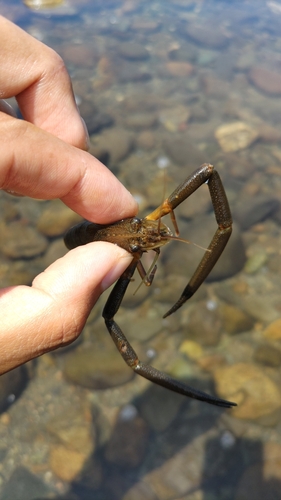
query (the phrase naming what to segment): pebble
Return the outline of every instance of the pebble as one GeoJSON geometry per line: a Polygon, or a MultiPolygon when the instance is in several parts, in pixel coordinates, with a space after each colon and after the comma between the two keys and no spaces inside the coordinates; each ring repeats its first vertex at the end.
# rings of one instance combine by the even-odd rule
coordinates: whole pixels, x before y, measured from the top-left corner
{"type": "Polygon", "coordinates": [[[133,143],[131,135],[128,131],[120,128],[111,128],[111,129],[103,131],[103,133],[99,135],[95,135],[90,137],[93,146],[100,148],[102,150],[107,152],[109,159],[110,165],[114,165],[125,158],[129,153],[133,147],[133,143]]]}
{"type": "Polygon", "coordinates": [[[270,441],[269,442],[265,442],[259,454],[256,454],[255,463],[247,467],[243,473],[238,483],[234,500],[255,500],[274,499],[278,500],[280,497],[280,484],[281,476],[280,472],[281,456],[281,444],[270,441]]]}
{"type": "Polygon", "coordinates": [[[136,403],[140,414],[148,425],[150,429],[152,429],[156,432],[162,432],[170,426],[175,419],[185,399],[174,392],[168,391],[164,388],[155,385],[151,385],[144,394],[140,396],[136,403]]]}
{"type": "Polygon", "coordinates": [[[66,63],[67,64],[71,64],[76,67],[85,68],[85,67],[92,68],[97,64],[99,56],[97,51],[94,45],[78,44],[71,44],[66,46],[60,47],[59,52],[61,56],[66,63]]]}
{"type": "Polygon", "coordinates": [[[278,387],[265,372],[264,370],[252,364],[241,362],[230,366],[221,367],[214,371],[213,374],[218,394],[221,397],[235,402],[239,405],[231,410],[232,415],[237,418],[244,419],[255,420],[261,417],[266,417],[281,409],[281,395],[278,387]]]}
{"type": "MultiPolygon", "coordinates": [[[[191,244],[194,243],[198,245],[207,248],[215,232],[215,227],[213,215],[197,216],[193,222],[180,227],[180,237],[186,239],[192,243],[187,247],[183,244],[174,245],[169,247],[169,251],[165,252],[163,256],[163,260],[167,267],[169,273],[182,275],[183,262],[186,270],[186,276],[190,276],[195,269],[203,255],[205,251],[191,244]]],[[[246,259],[245,249],[239,228],[234,224],[232,234],[224,251],[206,281],[213,281],[225,279],[238,273],[244,266],[246,259]]]]}
{"type": "Polygon", "coordinates": [[[138,147],[147,151],[151,151],[155,148],[156,142],[155,137],[152,131],[148,130],[142,130],[138,135],[136,140],[137,144],[138,147]]]}
{"type": "Polygon", "coordinates": [[[203,186],[199,189],[194,194],[182,203],[177,207],[176,215],[185,219],[194,219],[198,216],[206,215],[208,213],[212,210],[212,205],[210,196],[208,191],[207,186],[203,186]]]}
{"type": "Polygon", "coordinates": [[[27,370],[25,365],[23,365],[0,376],[0,412],[4,411],[21,395],[27,384],[28,380],[28,375],[27,370]]]}
{"type": "Polygon", "coordinates": [[[171,48],[168,53],[168,56],[171,61],[180,61],[191,62],[195,62],[198,56],[198,49],[191,43],[185,43],[180,45],[176,45],[171,48]]]}
{"type": "Polygon", "coordinates": [[[265,251],[263,250],[262,250],[258,252],[248,258],[245,264],[244,269],[245,273],[250,274],[254,274],[258,272],[266,263],[268,259],[268,257],[265,251]]]}
{"type": "Polygon", "coordinates": [[[118,419],[111,435],[104,449],[104,455],[107,461],[111,464],[117,465],[119,467],[130,468],[135,468],[141,464],[146,453],[148,445],[149,429],[146,423],[142,417],[136,414],[134,417],[128,420],[118,419]]]}
{"type": "MultiPolygon", "coordinates": [[[[206,443],[213,439],[212,432],[202,432],[199,436],[195,433],[189,439],[184,435],[181,437],[176,435],[177,442],[171,441],[169,444],[171,449],[175,449],[175,452],[169,455],[165,460],[161,460],[156,467],[151,470],[144,476],[143,481],[150,486],[155,495],[155,499],[168,500],[182,498],[191,490],[196,489],[200,486],[202,478],[202,467],[204,471],[204,459],[206,459],[206,443]]],[[[214,469],[208,473],[209,479],[214,473],[214,469]]],[[[193,419],[192,426],[195,423],[193,419]]],[[[133,495],[131,498],[135,498],[133,495]]]]}
{"type": "Polygon", "coordinates": [[[37,266],[34,260],[32,267],[28,266],[26,260],[7,261],[1,257],[0,270],[0,275],[1,287],[11,286],[16,285],[30,285],[32,281],[37,273],[42,271],[42,265],[37,266]]]}
{"type": "Polygon", "coordinates": [[[150,299],[137,309],[123,309],[119,311],[118,318],[118,324],[125,334],[127,333],[129,328],[130,338],[142,341],[149,340],[160,332],[163,327],[162,324],[161,317],[163,313],[162,307],[155,303],[152,307],[150,299]]]}
{"type": "Polygon", "coordinates": [[[199,45],[205,46],[208,48],[221,49],[229,44],[230,38],[225,35],[220,29],[213,29],[213,24],[209,22],[207,23],[198,23],[194,22],[190,23],[186,26],[185,33],[187,35],[199,45]]]}
{"type": "Polygon", "coordinates": [[[45,235],[49,237],[55,237],[63,235],[70,227],[82,221],[83,219],[81,216],[74,212],[69,208],[65,204],[59,200],[52,200],[46,207],[43,211],[37,222],[36,226],[38,231],[45,235]]]}
{"type": "Polygon", "coordinates": [[[222,319],[223,328],[227,333],[231,334],[235,334],[243,332],[250,331],[254,326],[254,319],[241,309],[235,306],[224,303],[220,303],[220,312],[222,319]]]}
{"type": "Polygon", "coordinates": [[[129,381],[133,378],[134,374],[133,370],[128,367],[117,350],[111,350],[102,351],[92,346],[87,346],[89,347],[73,351],[65,355],[64,360],[63,373],[67,380],[74,383],[90,389],[104,389],[121,385],[129,381]]]}
{"type": "Polygon", "coordinates": [[[258,131],[249,125],[243,122],[235,122],[222,125],[215,130],[215,136],[221,148],[225,152],[233,152],[245,149],[249,147],[258,137],[258,131]]]}
{"type": "Polygon", "coordinates": [[[184,340],[180,346],[179,351],[184,354],[190,359],[192,360],[196,360],[202,357],[204,352],[200,344],[199,343],[192,340],[184,340]]]}
{"type": "Polygon", "coordinates": [[[278,318],[270,323],[265,329],[263,332],[264,339],[265,338],[269,340],[280,340],[281,338],[281,318],[278,318]]]}
{"type": "Polygon", "coordinates": [[[197,148],[187,136],[186,134],[174,135],[169,134],[163,141],[163,146],[168,156],[177,164],[185,167],[185,173],[186,177],[189,173],[192,173],[195,169],[208,160],[206,154],[197,148]]]}
{"type": "Polygon", "coordinates": [[[272,215],[279,210],[280,205],[280,201],[272,196],[261,194],[263,195],[259,195],[248,197],[242,201],[244,203],[239,202],[239,205],[236,206],[233,211],[233,218],[237,221],[239,225],[242,230],[246,230],[255,224],[263,221],[272,215]]]}
{"type": "Polygon", "coordinates": [[[1,500],[34,500],[52,498],[52,492],[38,476],[30,472],[27,468],[19,466],[15,468],[12,474],[2,490],[1,495],[1,500]]]}
{"type": "Polygon", "coordinates": [[[45,236],[41,235],[31,226],[25,225],[18,220],[6,225],[4,222],[0,223],[1,238],[0,249],[3,254],[8,257],[17,259],[23,257],[30,258],[44,253],[48,245],[48,241],[45,236]]]}
{"type": "Polygon", "coordinates": [[[257,362],[267,366],[277,367],[280,366],[281,362],[281,350],[272,345],[263,343],[255,349],[253,359],[257,362]]]}
{"type": "Polygon", "coordinates": [[[251,68],[248,74],[249,81],[258,89],[269,95],[273,96],[277,96],[281,95],[281,73],[276,72],[271,70],[264,67],[255,66],[251,68]]]}
{"type": "Polygon", "coordinates": [[[206,66],[213,62],[217,60],[218,56],[217,50],[216,52],[215,50],[201,49],[197,59],[198,65],[202,66],[206,66]]]}
{"type": "Polygon", "coordinates": [[[220,339],[221,334],[222,330],[222,321],[220,313],[219,308],[216,308],[210,311],[207,306],[206,301],[199,301],[194,304],[190,312],[186,330],[186,335],[188,340],[193,340],[197,342],[201,345],[208,346],[213,346],[217,345],[220,339]]]}
{"type": "Polygon", "coordinates": [[[64,0],[23,0],[23,3],[28,7],[37,10],[43,8],[52,8],[63,4],[64,2],[64,0]]]}
{"type": "Polygon", "coordinates": [[[136,17],[138,18],[134,19],[131,25],[131,29],[134,31],[140,31],[146,33],[154,33],[160,29],[161,25],[161,24],[158,20],[154,20],[149,18],[141,17],[136,17]]]}
{"type": "Polygon", "coordinates": [[[220,100],[229,97],[230,90],[228,82],[217,77],[207,73],[206,75],[202,75],[200,79],[201,80],[204,87],[205,95],[209,98],[213,97],[220,100]]]}
{"type": "Polygon", "coordinates": [[[154,128],[157,123],[157,116],[153,113],[143,113],[139,112],[139,113],[128,115],[125,119],[125,126],[129,129],[140,130],[154,128]]]}
{"type": "Polygon", "coordinates": [[[159,116],[159,120],[166,130],[172,132],[178,132],[183,125],[187,123],[190,117],[190,109],[185,106],[181,105],[179,106],[175,106],[172,108],[164,109],[160,112],[159,116]]]}
{"type": "MultiPolygon", "coordinates": [[[[280,130],[275,127],[270,125],[267,123],[261,123],[258,128],[259,139],[267,143],[280,143],[281,139],[281,134],[280,130]]],[[[277,173],[277,175],[280,175],[280,169],[278,174],[276,169],[275,173],[277,173]]]]}
{"type": "Polygon", "coordinates": [[[85,463],[88,458],[87,454],[81,451],[77,451],[64,446],[59,444],[57,445],[51,445],[50,449],[49,464],[51,471],[61,480],[70,482],[74,480],[83,470],[85,463]]]}
{"type": "Polygon", "coordinates": [[[117,49],[118,54],[125,59],[131,60],[134,61],[142,61],[147,59],[151,56],[150,55],[149,51],[142,45],[131,41],[130,43],[122,43],[118,44],[117,49]]]}
{"type": "Polygon", "coordinates": [[[84,116],[83,112],[81,110],[81,113],[85,121],[87,128],[88,132],[90,136],[99,132],[103,129],[109,127],[113,126],[114,122],[114,120],[112,116],[108,113],[103,112],[99,111],[96,111],[89,116],[84,116]]]}
{"type": "Polygon", "coordinates": [[[181,61],[170,61],[166,63],[166,69],[169,74],[175,77],[187,77],[191,75],[194,71],[194,66],[191,64],[187,62],[181,61]]]}
{"type": "Polygon", "coordinates": [[[152,78],[152,74],[146,69],[141,67],[140,66],[128,61],[125,62],[119,66],[116,71],[118,80],[120,84],[131,82],[144,82],[149,80],[152,78]]]}

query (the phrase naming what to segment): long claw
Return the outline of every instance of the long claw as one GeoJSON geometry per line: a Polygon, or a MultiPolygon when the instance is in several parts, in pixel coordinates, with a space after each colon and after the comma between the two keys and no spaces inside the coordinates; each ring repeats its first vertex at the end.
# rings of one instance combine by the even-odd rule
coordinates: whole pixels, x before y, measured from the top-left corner
{"type": "Polygon", "coordinates": [[[149,365],[146,365],[141,362],[134,368],[134,371],[142,376],[158,385],[159,385],[178,393],[192,398],[198,400],[220,407],[225,408],[230,408],[238,405],[234,402],[230,402],[207,394],[201,391],[195,389],[189,386],[178,380],[174,379],[168,375],[156,369],[149,365]]]}

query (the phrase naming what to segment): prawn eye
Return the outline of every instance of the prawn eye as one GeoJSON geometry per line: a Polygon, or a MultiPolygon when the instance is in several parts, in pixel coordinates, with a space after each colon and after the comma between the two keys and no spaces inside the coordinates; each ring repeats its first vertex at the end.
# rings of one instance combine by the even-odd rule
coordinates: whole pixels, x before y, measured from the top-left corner
{"type": "Polygon", "coordinates": [[[133,232],[137,232],[139,229],[141,225],[141,220],[139,218],[135,217],[133,218],[132,218],[130,222],[131,228],[133,232]]]}
{"type": "Polygon", "coordinates": [[[131,244],[130,246],[130,250],[132,253],[136,253],[137,252],[140,250],[140,246],[136,244],[131,244]]]}

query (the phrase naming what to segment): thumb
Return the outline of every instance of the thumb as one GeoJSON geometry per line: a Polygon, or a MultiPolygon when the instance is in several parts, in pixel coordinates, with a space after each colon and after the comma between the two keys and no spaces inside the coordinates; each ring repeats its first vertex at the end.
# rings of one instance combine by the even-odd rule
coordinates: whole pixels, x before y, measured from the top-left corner
{"type": "Polygon", "coordinates": [[[129,264],[132,258],[127,252],[115,245],[109,243],[95,242],[74,249],[50,266],[33,281],[32,287],[24,286],[12,287],[0,290],[0,305],[2,313],[0,342],[1,362],[0,373],[3,373],[23,363],[57,347],[70,343],[79,335],[94,304],[102,292],[116,280],[129,264]]]}

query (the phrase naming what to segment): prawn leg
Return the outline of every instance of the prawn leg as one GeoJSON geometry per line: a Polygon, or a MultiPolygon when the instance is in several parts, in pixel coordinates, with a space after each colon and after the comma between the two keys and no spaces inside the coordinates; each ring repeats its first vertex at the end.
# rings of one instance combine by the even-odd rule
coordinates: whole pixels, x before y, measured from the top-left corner
{"type": "Polygon", "coordinates": [[[164,387],[178,393],[210,404],[224,408],[230,408],[237,404],[218,398],[214,397],[203,392],[197,390],[177,380],[147,364],[142,363],[121,329],[114,319],[114,317],[118,311],[123,298],[129,284],[139,261],[135,258],[121,276],[115,285],[107,301],[102,313],[107,328],[119,352],[128,366],[134,370],[138,374],[156,384],[164,387]]]}
{"type": "Polygon", "coordinates": [[[175,208],[198,189],[202,184],[207,183],[218,227],[208,248],[187,285],[178,300],[164,316],[164,319],[181,307],[197,290],[208,276],[221,255],[228,241],[232,231],[232,218],[228,202],[220,176],[211,164],[203,164],[181,184],[177,187],[169,197],[162,204],[145,218],[149,220],[156,220],[163,216],[173,212],[175,208]]]}

